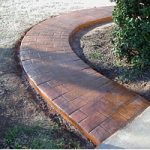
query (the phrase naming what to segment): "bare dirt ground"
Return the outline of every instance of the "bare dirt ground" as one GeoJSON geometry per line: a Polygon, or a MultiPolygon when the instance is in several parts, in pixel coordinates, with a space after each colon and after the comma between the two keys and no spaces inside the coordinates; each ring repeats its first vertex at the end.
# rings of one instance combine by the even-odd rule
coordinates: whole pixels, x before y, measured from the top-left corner
{"type": "Polygon", "coordinates": [[[77,41],[73,44],[76,46],[76,51],[79,56],[95,69],[109,78],[115,81],[129,89],[138,93],[143,96],[149,100],[150,100],[150,68],[141,71],[139,70],[135,70],[124,60],[120,60],[116,58],[112,51],[112,40],[113,38],[112,33],[114,26],[115,25],[109,24],[105,24],[107,25],[100,26],[98,25],[94,27],[87,29],[76,35],[74,41],[77,41]]]}
{"type": "Polygon", "coordinates": [[[6,48],[3,53],[7,56],[0,58],[1,62],[0,87],[0,130],[1,128],[0,135],[0,148],[82,148],[91,147],[92,145],[87,141],[80,136],[77,132],[64,122],[64,120],[58,115],[56,113],[52,108],[48,107],[40,97],[36,94],[34,92],[30,87],[24,77],[18,65],[14,56],[15,51],[11,50],[6,51],[6,48]],[[2,59],[5,58],[6,60],[2,59]]]}

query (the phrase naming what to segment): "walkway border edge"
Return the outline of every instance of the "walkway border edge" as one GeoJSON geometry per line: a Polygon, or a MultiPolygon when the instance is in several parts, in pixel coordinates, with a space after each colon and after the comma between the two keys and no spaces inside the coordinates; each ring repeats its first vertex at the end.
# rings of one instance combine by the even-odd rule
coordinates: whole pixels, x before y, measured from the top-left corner
{"type": "MultiPolygon", "coordinates": [[[[54,90],[55,88],[50,87],[47,83],[51,79],[50,75],[55,79],[55,75],[61,79],[62,79],[58,70],[53,67],[53,61],[59,62],[58,68],[64,73],[64,77],[68,80],[69,74],[66,78],[67,69],[59,66],[62,62],[67,66],[72,67],[70,64],[71,59],[80,59],[74,53],[70,45],[70,40],[75,34],[83,29],[102,23],[106,23],[112,21],[111,15],[113,7],[102,7],[100,8],[95,8],[91,9],[72,12],[67,14],[63,14],[59,16],[52,18],[46,20],[36,25],[27,32],[23,39],[21,43],[20,50],[20,59],[21,65],[23,69],[30,84],[41,97],[46,101],[48,105],[52,106],[63,118],[69,122],[91,141],[96,145],[98,145],[107,138],[124,125],[136,116],[149,106],[146,100],[135,93],[129,92],[124,88],[118,85],[112,83],[115,83],[108,79],[99,73],[94,72],[94,77],[89,76],[93,81],[99,77],[103,79],[97,83],[101,86],[108,83],[112,85],[112,90],[115,86],[117,90],[119,86],[119,89],[116,93],[116,97],[121,95],[120,91],[126,91],[127,95],[124,96],[121,101],[122,105],[121,108],[125,104],[129,104],[129,108],[131,103],[136,101],[140,107],[134,110],[134,114],[129,114],[129,119],[124,117],[120,115],[118,117],[120,106],[117,106],[117,112],[111,112],[109,118],[102,114],[102,118],[98,122],[97,126],[92,126],[92,128],[84,127],[85,124],[81,125],[81,122],[77,122],[74,118],[71,117],[71,113],[68,112],[68,107],[72,106],[70,104],[62,108],[60,104],[56,103],[57,97],[64,95],[62,93],[65,88],[65,81],[63,89],[59,90],[59,92],[54,90]],[[113,123],[115,129],[108,133],[106,128],[101,127],[101,123],[113,123]],[[58,55],[60,58],[63,53],[66,56],[59,60],[58,55]],[[102,134],[96,134],[97,130],[95,130],[98,126],[99,132],[102,134]],[[68,59],[68,51],[71,55],[72,53],[71,58],[68,59]],[[53,57],[53,52],[57,58],[51,58],[51,54],[53,57]],[[116,123],[113,122],[113,117],[116,117],[116,123]],[[121,124],[116,125],[117,120],[121,124]],[[44,62],[48,63],[44,66],[44,62]],[[44,75],[48,72],[47,76],[44,75]],[[101,14],[98,15],[99,11],[101,14]],[[49,54],[50,58],[47,56],[49,54]],[[45,62],[45,57],[47,59],[45,62]],[[54,75],[52,70],[54,70],[54,75]],[[94,133],[93,131],[91,135],[91,133],[94,129],[94,133]]],[[[79,77],[85,77],[82,71],[86,67],[90,68],[90,71],[95,71],[82,61],[76,64],[73,63],[79,77]],[[78,66],[79,63],[82,66],[78,66]]],[[[86,91],[82,86],[81,89],[84,94],[86,91]]],[[[76,74],[74,69],[72,73],[75,77],[76,74]]],[[[76,79],[74,76],[74,82],[75,84],[76,79]]],[[[98,90],[95,95],[99,94],[98,90]]],[[[86,118],[92,119],[89,116],[86,118]]],[[[86,83],[87,80],[83,81],[86,83]]],[[[71,91],[67,91],[68,93],[71,91]]],[[[72,81],[72,79],[69,80],[72,81]]]]}

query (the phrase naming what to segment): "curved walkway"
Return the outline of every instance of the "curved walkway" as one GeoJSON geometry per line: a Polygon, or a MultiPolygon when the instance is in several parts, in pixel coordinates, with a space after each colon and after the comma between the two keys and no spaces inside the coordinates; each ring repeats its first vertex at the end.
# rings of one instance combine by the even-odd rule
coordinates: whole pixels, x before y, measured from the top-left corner
{"type": "Polygon", "coordinates": [[[70,122],[95,144],[99,144],[100,143],[119,129],[149,106],[149,103],[144,99],[136,94],[113,82],[95,71],[82,61],[78,57],[72,50],[69,43],[69,38],[73,36],[73,34],[79,31],[83,28],[99,23],[107,22],[111,20],[112,7],[102,7],[93,9],[78,11],[56,17],[45,21],[35,26],[29,31],[27,33],[23,39],[20,48],[20,56],[21,62],[30,83],[50,105],[52,105],[63,117],[70,122]]]}

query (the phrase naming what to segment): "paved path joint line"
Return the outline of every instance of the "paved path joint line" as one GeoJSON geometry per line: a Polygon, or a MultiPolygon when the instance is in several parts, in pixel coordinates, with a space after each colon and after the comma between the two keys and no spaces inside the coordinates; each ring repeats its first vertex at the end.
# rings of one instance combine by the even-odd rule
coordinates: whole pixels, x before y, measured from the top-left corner
{"type": "Polygon", "coordinates": [[[81,30],[97,23],[102,23],[111,21],[111,16],[113,7],[101,7],[73,12],[61,15],[54,18],[48,19],[40,23],[27,32],[22,41],[20,48],[20,58],[22,66],[27,75],[30,84],[36,89],[49,105],[52,105],[63,117],[77,128],[89,139],[95,144],[99,144],[119,129],[124,126],[149,106],[149,103],[143,98],[119,85],[93,70],[76,55],[69,44],[69,39],[77,32],[81,30]]]}

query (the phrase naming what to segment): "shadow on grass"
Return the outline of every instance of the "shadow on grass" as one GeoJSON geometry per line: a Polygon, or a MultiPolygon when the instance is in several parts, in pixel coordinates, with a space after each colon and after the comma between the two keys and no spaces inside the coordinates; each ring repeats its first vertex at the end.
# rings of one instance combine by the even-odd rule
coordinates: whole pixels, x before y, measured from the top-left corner
{"type": "MultiPolygon", "coordinates": [[[[93,69],[103,74],[109,78],[114,78],[114,76],[122,76],[120,77],[124,80],[127,79],[131,82],[134,83],[138,83],[139,81],[143,81],[143,80],[147,82],[150,81],[149,74],[150,74],[150,70],[145,68],[141,69],[135,68],[137,67],[131,68],[128,67],[130,66],[123,66],[115,65],[112,67],[111,68],[98,66],[97,63],[93,63],[87,59],[84,53],[80,43],[81,37],[82,37],[89,32],[97,27],[101,26],[100,25],[100,24],[90,27],[85,29],[81,31],[74,34],[70,39],[70,44],[75,53],[85,62],[90,65],[93,69]],[[142,78],[142,77],[145,73],[145,78],[142,78]]],[[[98,57],[95,59],[101,59],[99,58],[98,58],[100,53],[90,53],[97,56],[92,56],[94,57],[98,57]]],[[[107,24],[112,22],[110,22],[106,23],[107,24]]],[[[105,25],[106,24],[101,24],[101,25],[105,25]]]]}
{"type": "MultiPolygon", "coordinates": [[[[43,83],[49,81],[53,79],[65,85],[71,85],[75,86],[80,87],[86,91],[95,91],[103,93],[111,92],[115,94],[113,90],[108,91],[102,88],[101,89],[102,85],[97,86],[95,85],[98,80],[97,76],[95,74],[91,74],[84,72],[84,69],[87,69],[91,67],[95,70],[99,72],[102,72],[99,70],[97,70],[97,68],[87,60],[85,59],[84,55],[79,55],[79,57],[83,59],[86,63],[84,65],[81,60],[77,57],[76,56],[72,58],[72,55],[76,55],[72,52],[54,51],[47,51],[44,49],[35,49],[29,46],[27,46],[25,51],[29,54],[26,54],[32,59],[30,60],[26,60],[22,62],[29,65],[27,67],[26,65],[26,70],[28,73],[32,78],[32,79],[41,78],[46,75],[47,77],[43,83]]],[[[103,69],[102,73],[105,77],[105,71],[103,69]]],[[[77,48],[77,44],[76,47],[72,47],[75,49],[77,48]]],[[[139,81],[134,81],[135,83],[139,81]]],[[[41,83],[38,84],[42,84],[42,81],[41,83]]]]}
{"type": "Polygon", "coordinates": [[[33,91],[25,80],[21,78],[22,73],[18,63],[16,60],[16,53],[18,53],[11,48],[3,49],[1,47],[0,52],[0,130],[1,128],[0,135],[0,148],[4,149],[5,148],[36,148],[40,149],[44,148],[48,149],[53,148],[82,148],[93,147],[93,144],[87,144],[88,142],[83,138],[73,129],[67,127],[67,125],[62,123],[62,118],[54,112],[50,110],[53,108],[48,108],[41,98],[36,98],[38,97],[33,91]]]}

